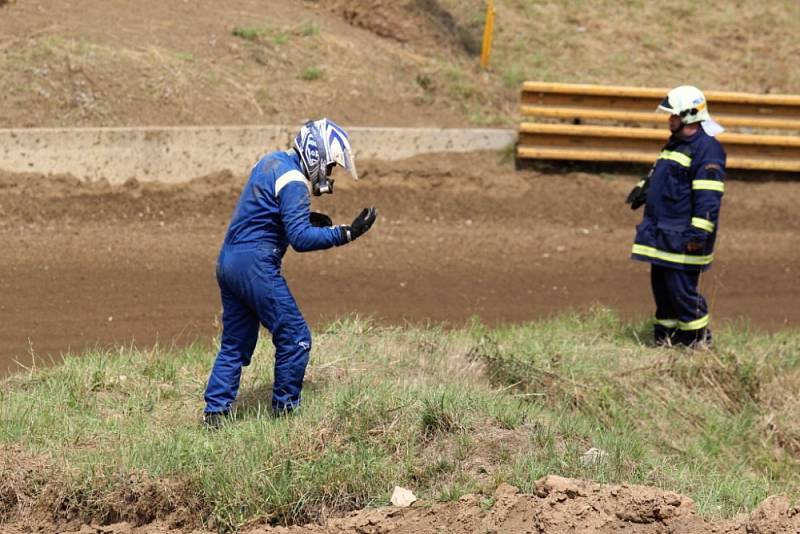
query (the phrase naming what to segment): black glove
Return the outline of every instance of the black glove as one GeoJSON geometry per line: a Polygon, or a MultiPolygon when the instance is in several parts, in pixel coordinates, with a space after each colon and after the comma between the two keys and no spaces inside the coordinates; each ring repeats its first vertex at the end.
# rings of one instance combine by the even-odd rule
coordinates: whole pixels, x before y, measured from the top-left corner
{"type": "Polygon", "coordinates": [[[377,211],[375,207],[368,208],[364,208],[358,216],[354,220],[350,226],[340,226],[343,236],[347,242],[353,241],[368,231],[374,223],[377,217],[377,211]]]}
{"type": "Polygon", "coordinates": [[[650,181],[648,176],[638,182],[628,195],[625,201],[626,203],[631,205],[631,209],[635,210],[645,204],[650,181]]]}
{"type": "Polygon", "coordinates": [[[311,211],[310,214],[310,224],[315,227],[329,227],[333,225],[332,219],[327,215],[323,213],[311,211]]]}
{"type": "Polygon", "coordinates": [[[685,250],[690,253],[695,253],[700,252],[704,249],[710,233],[702,229],[691,227],[685,232],[686,244],[685,250]]]}

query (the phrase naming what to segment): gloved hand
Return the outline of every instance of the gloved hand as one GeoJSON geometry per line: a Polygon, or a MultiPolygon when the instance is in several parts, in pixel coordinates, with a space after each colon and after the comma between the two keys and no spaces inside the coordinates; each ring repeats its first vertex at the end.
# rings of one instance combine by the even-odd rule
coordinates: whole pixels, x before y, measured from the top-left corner
{"type": "Polygon", "coordinates": [[[709,233],[704,230],[691,227],[685,235],[687,242],[686,247],[686,251],[690,253],[694,253],[702,251],[704,248],[709,235],[709,233]]]}
{"type": "Polygon", "coordinates": [[[327,215],[323,213],[311,211],[310,214],[310,224],[315,227],[328,227],[333,226],[333,222],[331,218],[327,215]]]}
{"type": "Polygon", "coordinates": [[[640,180],[630,192],[625,201],[626,203],[631,205],[632,211],[637,209],[646,203],[647,192],[649,187],[649,177],[640,180]]]}
{"type": "Polygon", "coordinates": [[[374,223],[377,217],[377,211],[375,207],[368,208],[364,208],[359,215],[355,218],[350,226],[340,226],[343,236],[347,242],[353,241],[368,231],[374,223]]]}
{"type": "Polygon", "coordinates": [[[690,253],[694,253],[702,251],[705,246],[704,242],[691,241],[689,242],[688,242],[686,247],[686,251],[690,253]]]}

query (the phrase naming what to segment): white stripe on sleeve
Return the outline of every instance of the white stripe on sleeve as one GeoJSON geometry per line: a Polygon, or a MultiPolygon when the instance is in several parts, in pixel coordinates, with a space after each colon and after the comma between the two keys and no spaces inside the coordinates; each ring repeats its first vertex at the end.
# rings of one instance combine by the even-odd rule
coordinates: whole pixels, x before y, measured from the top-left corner
{"type": "Polygon", "coordinates": [[[275,185],[275,194],[277,198],[282,188],[289,184],[290,182],[299,181],[304,183],[308,188],[310,185],[304,174],[299,171],[295,170],[290,170],[282,175],[276,180],[275,185]]]}

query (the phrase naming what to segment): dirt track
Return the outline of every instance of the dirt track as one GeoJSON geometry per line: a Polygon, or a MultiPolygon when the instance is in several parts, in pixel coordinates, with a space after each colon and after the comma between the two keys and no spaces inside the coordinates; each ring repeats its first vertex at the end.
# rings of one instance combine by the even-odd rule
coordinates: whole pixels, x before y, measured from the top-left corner
{"type": "MultiPolygon", "coordinates": [[[[640,217],[621,202],[635,178],[581,174],[545,175],[531,171],[517,172],[493,154],[442,158],[421,157],[394,164],[365,162],[363,179],[357,186],[340,179],[335,196],[315,200],[316,208],[330,212],[336,222],[349,222],[362,206],[376,204],[382,214],[373,232],[352,246],[310,254],[287,253],[285,274],[311,324],[319,325],[344,314],[370,315],[382,322],[444,322],[457,326],[475,315],[490,323],[526,321],[566,309],[585,308],[597,302],[618,309],[626,316],[644,316],[652,312],[646,265],[627,260],[634,226],[640,217]]],[[[114,343],[159,344],[207,342],[216,334],[220,308],[214,274],[215,257],[243,178],[222,173],[179,186],[131,183],[118,188],[80,182],[68,177],[0,176],[0,323],[0,362],[3,369],[14,359],[29,363],[31,350],[39,357],[114,343]]],[[[739,318],[769,330],[799,324],[800,222],[793,214],[800,199],[800,187],[791,183],[730,183],[726,193],[716,265],[702,282],[716,321],[739,318]]]]}

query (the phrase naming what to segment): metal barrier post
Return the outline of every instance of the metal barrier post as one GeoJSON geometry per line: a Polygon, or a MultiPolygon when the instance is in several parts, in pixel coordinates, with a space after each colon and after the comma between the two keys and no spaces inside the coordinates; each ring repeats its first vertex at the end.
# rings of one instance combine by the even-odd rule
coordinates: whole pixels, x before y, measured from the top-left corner
{"type": "Polygon", "coordinates": [[[495,15],[494,0],[487,0],[487,7],[485,19],[485,24],[482,45],[480,63],[481,69],[486,69],[488,66],[492,42],[492,38],[495,15]]]}

